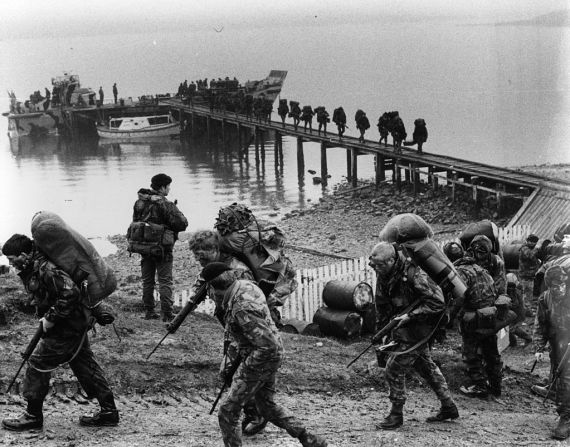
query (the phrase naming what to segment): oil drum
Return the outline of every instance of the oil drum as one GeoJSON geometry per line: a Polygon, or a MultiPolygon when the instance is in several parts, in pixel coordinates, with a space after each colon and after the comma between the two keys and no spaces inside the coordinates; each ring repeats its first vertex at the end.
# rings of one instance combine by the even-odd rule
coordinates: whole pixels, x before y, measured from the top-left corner
{"type": "Polygon", "coordinates": [[[311,323],[306,321],[295,319],[288,319],[283,321],[283,325],[279,330],[286,333],[306,335],[319,336],[320,334],[320,329],[316,323],[311,323]]]}
{"type": "Polygon", "coordinates": [[[522,243],[512,243],[503,246],[503,254],[505,266],[505,270],[518,270],[519,266],[519,254],[520,250],[524,244],[522,243]]]}
{"type": "Polygon", "coordinates": [[[322,293],[322,297],[324,304],[333,309],[355,311],[365,310],[373,301],[373,293],[372,288],[367,282],[352,281],[330,280],[325,285],[322,293]]]}
{"type": "Polygon", "coordinates": [[[376,315],[375,305],[371,304],[367,306],[365,310],[359,311],[359,313],[363,319],[363,323],[361,333],[365,334],[370,333],[375,333],[376,315]]]}
{"type": "Polygon", "coordinates": [[[350,338],[359,335],[362,327],[362,317],[357,313],[352,311],[333,309],[322,305],[315,313],[313,317],[313,322],[319,325],[320,330],[323,335],[339,337],[340,338],[350,338]]]}

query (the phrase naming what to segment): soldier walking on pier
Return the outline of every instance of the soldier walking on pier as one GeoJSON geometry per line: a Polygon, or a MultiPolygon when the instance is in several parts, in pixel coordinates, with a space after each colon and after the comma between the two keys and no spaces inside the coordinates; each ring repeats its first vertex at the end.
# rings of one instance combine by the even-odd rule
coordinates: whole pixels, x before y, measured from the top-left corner
{"type": "Polygon", "coordinates": [[[369,127],[370,129],[370,124],[365,112],[359,109],[357,111],[355,115],[355,120],[357,129],[360,131],[359,142],[364,143],[364,136],[365,132],[369,127]]]}
{"type": "Polygon", "coordinates": [[[114,82],[112,91],[113,93],[114,98],[114,102],[115,106],[117,104],[118,96],[118,90],[116,82],[115,84],[114,82]]]}
{"type": "Polygon", "coordinates": [[[102,107],[103,104],[104,98],[104,93],[102,87],[103,86],[100,86],[99,93],[99,103],[102,107]]]}
{"type": "Polygon", "coordinates": [[[342,106],[337,108],[333,111],[333,119],[332,117],[333,122],[337,125],[338,133],[339,138],[342,138],[346,128],[346,115],[342,106]]]}

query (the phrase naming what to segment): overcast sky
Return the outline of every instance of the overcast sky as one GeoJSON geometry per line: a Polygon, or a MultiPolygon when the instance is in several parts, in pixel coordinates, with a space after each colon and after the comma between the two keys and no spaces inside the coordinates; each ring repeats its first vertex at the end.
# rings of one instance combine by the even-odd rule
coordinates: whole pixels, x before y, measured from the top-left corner
{"type": "Polygon", "coordinates": [[[376,15],[390,15],[415,16],[419,15],[460,17],[493,21],[527,19],[535,16],[570,7],[570,0],[283,0],[279,1],[261,0],[101,0],[86,1],[69,0],[0,0],[0,22],[4,22],[2,28],[6,31],[34,29],[33,34],[47,31],[62,20],[77,27],[79,23],[85,28],[98,28],[106,23],[117,23],[131,24],[143,19],[146,24],[170,22],[174,24],[181,21],[194,23],[231,22],[274,20],[293,16],[306,19],[324,20],[346,16],[369,18],[376,15]]]}

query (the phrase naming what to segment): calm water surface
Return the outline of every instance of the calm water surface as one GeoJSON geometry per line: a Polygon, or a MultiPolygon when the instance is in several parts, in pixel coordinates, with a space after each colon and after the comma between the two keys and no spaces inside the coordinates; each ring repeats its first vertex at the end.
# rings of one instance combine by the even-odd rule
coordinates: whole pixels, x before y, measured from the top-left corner
{"type": "MultiPolygon", "coordinates": [[[[414,119],[422,116],[427,122],[430,137],[423,150],[504,166],[515,166],[524,164],[570,162],[570,30],[566,28],[469,26],[448,23],[376,25],[370,24],[306,27],[284,26],[280,28],[236,29],[227,26],[220,34],[207,27],[180,32],[0,41],[0,103],[9,108],[5,91],[12,88],[21,99],[50,85],[51,77],[69,70],[79,75],[83,85],[97,90],[102,85],[109,99],[113,82],[117,82],[120,97],[175,91],[181,81],[232,75],[243,81],[264,78],[272,68],[289,71],[281,97],[331,109],[343,105],[349,117],[349,134],[354,135],[353,115],[359,107],[367,112],[372,125],[366,137],[378,139],[375,123],[382,111],[399,110],[410,135],[414,119]]],[[[151,175],[164,171],[174,178],[171,196],[190,219],[190,229],[211,227],[220,206],[236,201],[245,202],[263,216],[278,218],[291,208],[306,207],[328,190],[313,184],[307,169],[319,170],[319,151],[316,145],[305,143],[305,176],[298,178],[295,140],[284,139],[284,165],[275,167],[272,142],[268,142],[265,163],[257,166],[250,147],[250,163],[239,162],[231,142],[229,150],[203,142],[158,141],[109,145],[102,142],[64,144],[53,139],[37,145],[23,144],[14,149],[6,137],[6,121],[3,117],[0,124],[0,241],[15,231],[28,232],[31,217],[36,210],[49,209],[59,213],[75,227],[90,236],[124,233],[129,222],[137,189],[148,186],[151,175]]],[[[345,174],[345,153],[331,148],[329,155],[330,185],[342,181],[345,174]]],[[[372,177],[372,163],[359,162],[359,177],[372,177]]]]}

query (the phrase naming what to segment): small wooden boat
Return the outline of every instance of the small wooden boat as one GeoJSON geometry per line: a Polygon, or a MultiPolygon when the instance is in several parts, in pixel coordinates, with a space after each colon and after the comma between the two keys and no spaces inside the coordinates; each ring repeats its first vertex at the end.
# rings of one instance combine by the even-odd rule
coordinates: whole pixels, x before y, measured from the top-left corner
{"type": "Polygon", "coordinates": [[[180,134],[179,123],[169,114],[163,115],[143,116],[110,118],[108,125],[97,125],[97,131],[100,138],[107,138],[119,139],[164,136],[180,134]]]}

